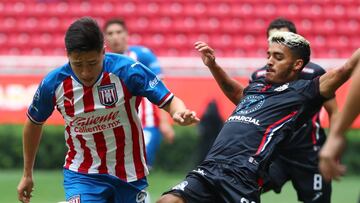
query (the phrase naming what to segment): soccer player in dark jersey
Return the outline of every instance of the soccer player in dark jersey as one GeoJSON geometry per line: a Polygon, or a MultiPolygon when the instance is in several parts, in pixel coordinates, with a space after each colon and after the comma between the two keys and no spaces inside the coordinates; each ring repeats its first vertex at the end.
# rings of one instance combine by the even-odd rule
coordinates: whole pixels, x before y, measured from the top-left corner
{"type": "MultiPolygon", "coordinates": [[[[279,155],[270,165],[268,173],[264,178],[263,193],[273,189],[276,193],[280,193],[282,187],[287,181],[291,180],[294,187],[297,192],[298,200],[307,203],[329,203],[331,199],[331,182],[325,181],[320,174],[318,167],[318,153],[327,138],[324,130],[320,125],[320,111],[311,118],[299,129],[291,136],[291,141],[279,151],[279,155]]],[[[267,36],[276,31],[288,31],[296,33],[296,26],[290,21],[283,18],[277,18],[271,22],[267,30],[267,36]]],[[[302,70],[298,78],[299,79],[311,80],[324,74],[326,71],[321,67],[315,63],[309,62],[302,70]]],[[[328,113],[330,120],[337,110],[336,99],[330,99],[323,104],[328,113]]],[[[252,81],[265,76],[267,65],[255,71],[251,76],[252,81]]]]}
{"type": "Polygon", "coordinates": [[[360,69],[360,49],[356,51],[350,59],[341,68],[330,71],[318,78],[311,80],[297,80],[299,74],[308,62],[310,58],[310,46],[308,41],[301,36],[290,32],[275,32],[269,39],[267,70],[265,77],[252,81],[246,89],[236,81],[230,78],[215,61],[214,50],[203,42],[195,42],[195,47],[201,54],[204,64],[209,68],[217,82],[224,91],[237,97],[239,102],[233,113],[227,120],[204,161],[194,170],[190,172],[184,181],[173,188],[162,196],[158,203],[228,202],[253,203],[260,202],[261,179],[266,172],[272,158],[276,157],[276,152],[280,145],[286,145],[294,131],[301,127],[307,120],[316,114],[327,99],[334,97],[335,92],[350,76],[354,69],[360,69]]]}
{"type": "Polygon", "coordinates": [[[336,117],[336,120],[333,120],[332,125],[329,136],[320,153],[320,160],[319,167],[322,174],[327,181],[333,178],[337,179],[345,173],[345,167],[340,164],[339,160],[345,148],[345,135],[346,129],[348,129],[359,114],[360,112],[360,106],[358,103],[360,99],[360,70],[357,70],[354,74],[352,78],[352,82],[349,89],[343,109],[336,117]]]}

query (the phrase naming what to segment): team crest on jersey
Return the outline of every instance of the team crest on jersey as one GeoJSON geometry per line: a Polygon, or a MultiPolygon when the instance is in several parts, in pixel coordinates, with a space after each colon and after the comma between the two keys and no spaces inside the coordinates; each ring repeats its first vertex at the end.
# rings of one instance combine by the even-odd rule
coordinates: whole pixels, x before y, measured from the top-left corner
{"type": "Polygon", "coordinates": [[[238,106],[237,105],[236,112],[237,114],[241,114],[243,115],[251,113],[256,111],[262,107],[265,101],[265,97],[262,95],[251,95],[247,96],[243,99],[242,100],[238,106]]]}
{"type": "Polygon", "coordinates": [[[80,195],[77,195],[72,197],[68,200],[68,203],[81,203],[80,195]]]}
{"type": "Polygon", "coordinates": [[[117,102],[118,100],[118,98],[116,88],[114,83],[112,83],[108,85],[100,86],[98,87],[98,91],[100,102],[102,105],[107,106],[111,106],[117,102]]]}

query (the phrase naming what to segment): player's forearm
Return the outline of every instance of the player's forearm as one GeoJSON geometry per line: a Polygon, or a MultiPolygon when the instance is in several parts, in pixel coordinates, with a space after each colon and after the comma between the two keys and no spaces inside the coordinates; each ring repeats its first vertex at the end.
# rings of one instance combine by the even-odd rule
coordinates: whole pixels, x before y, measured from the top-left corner
{"type": "Polygon", "coordinates": [[[332,127],[334,131],[334,132],[343,134],[350,126],[359,114],[360,112],[360,105],[358,104],[360,96],[360,90],[359,92],[360,84],[360,68],[358,69],[357,69],[352,78],[352,79],[348,94],[346,98],[345,104],[343,108],[343,111],[339,113],[332,127]]]}
{"type": "Polygon", "coordinates": [[[329,120],[331,125],[332,122],[331,121],[335,118],[338,111],[338,108],[337,103],[335,98],[334,98],[332,99],[331,99],[325,102],[323,106],[324,106],[325,109],[328,114],[329,120]]]}
{"type": "Polygon", "coordinates": [[[181,111],[185,111],[186,109],[186,107],[183,101],[175,96],[174,97],[171,102],[167,105],[162,108],[169,113],[171,117],[177,112],[181,111]]]}
{"type": "Polygon", "coordinates": [[[40,142],[42,129],[42,125],[37,125],[33,123],[29,120],[27,120],[24,127],[23,138],[23,146],[24,166],[24,176],[27,176],[31,177],[32,175],[33,168],[37,151],[40,142]]]}
{"type": "Polygon", "coordinates": [[[242,97],[243,89],[244,89],[242,85],[240,83],[228,76],[226,72],[216,63],[213,65],[208,67],[210,70],[217,83],[226,97],[230,100],[236,105],[238,104],[242,97]]]}

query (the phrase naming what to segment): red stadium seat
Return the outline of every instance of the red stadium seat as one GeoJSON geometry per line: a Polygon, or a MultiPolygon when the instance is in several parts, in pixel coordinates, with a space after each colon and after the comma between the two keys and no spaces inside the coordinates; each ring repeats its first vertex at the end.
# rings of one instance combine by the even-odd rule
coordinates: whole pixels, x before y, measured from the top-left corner
{"type": "Polygon", "coordinates": [[[86,15],[94,16],[102,27],[105,20],[116,17],[121,17],[126,20],[131,34],[130,43],[135,44],[144,44],[154,49],[160,55],[171,55],[186,56],[197,55],[192,46],[193,42],[201,39],[210,43],[219,50],[219,54],[225,56],[262,56],[267,46],[265,33],[268,23],[276,17],[282,16],[291,19],[296,23],[299,33],[307,37],[312,45],[314,56],[319,57],[344,57],[360,45],[360,40],[358,34],[360,30],[360,2],[349,0],[338,1],[332,0],[297,1],[267,0],[258,1],[246,0],[240,2],[236,0],[216,0],[206,1],[178,0],[174,1],[160,0],[147,1],[135,0],[126,2],[114,0],[105,1],[95,0],[52,1],[14,0],[0,1],[0,46],[0,54],[44,54],[51,55],[64,54],[64,34],[69,25],[77,18],[86,15]]]}

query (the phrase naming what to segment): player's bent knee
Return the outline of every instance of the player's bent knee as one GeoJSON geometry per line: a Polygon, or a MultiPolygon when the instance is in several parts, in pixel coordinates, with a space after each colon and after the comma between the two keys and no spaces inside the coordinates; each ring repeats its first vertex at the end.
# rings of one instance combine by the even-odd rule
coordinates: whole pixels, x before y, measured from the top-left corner
{"type": "Polygon", "coordinates": [[[167,195],[163,195],[156,203],[185,203],[185,201],[181,198],[177,196],[170,194],[165,194],[167,195]]]}

